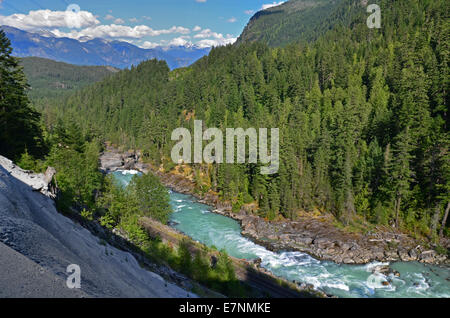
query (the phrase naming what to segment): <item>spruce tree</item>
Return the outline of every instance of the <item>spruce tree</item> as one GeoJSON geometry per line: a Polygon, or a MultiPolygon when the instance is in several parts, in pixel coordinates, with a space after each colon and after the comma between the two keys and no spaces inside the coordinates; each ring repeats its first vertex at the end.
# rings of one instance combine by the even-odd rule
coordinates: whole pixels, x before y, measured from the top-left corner
{"type": "Polygon", "coordinates": [[[0,30],[0,154],[13,159],[17,159],[27,150],[30,155],[39,156],[43,154],[43,140],[42,133],[39,122],[40,118],[40,114],[31,107],[26,93],[27,85],[23,71],[16,58],[11,55],[12,53],[11,43],[2,30],[0,30]]]}

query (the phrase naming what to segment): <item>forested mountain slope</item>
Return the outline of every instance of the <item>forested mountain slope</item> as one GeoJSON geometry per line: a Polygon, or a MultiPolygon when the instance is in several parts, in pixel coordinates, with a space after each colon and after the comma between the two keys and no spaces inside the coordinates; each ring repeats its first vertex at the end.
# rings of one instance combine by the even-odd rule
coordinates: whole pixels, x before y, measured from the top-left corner
{"type": "Polygon", "coordinates": [[[280,127],[280,169],[277,175],[261,176],[258,165],[251,164],[229,165],[192,165],[198,191],[215,191],[224,200],[229,200],[237,212],[245,203],[256,202],[259,215],[270,219],[281,217],[295,219],[300,211],[330,211],[343,223],[357,227],[367,222],[395,226],[419,235],[435,236],[446,233],[445,219],[449,209],[450,170],[449,165],[448,99],[449,5],[446,0],[379,1],[382,12],[382,29],[369,29],[366,24],[365,7],[357,0],[348,2],[348,12],[360,5],[347,27],[336,20],[332,29],[309,44],[293,44],[283,48],[272,48],[260,43],[215,48],[209,55],[188,68],[171,72],[165,63],[152,60],[118,74],[79,92],[64,101],[40,106],[49,127],[55,130],[61,121],[76,122],[86,135],[97,136],[127,147],[142,149],[149,160],[170,170],[175,165],[170,161],[171,131],[180,126],[193,127],[193,119],[202,119],[207,127],[280,127]]]}
{"type": "Polygon", "coordinates": [[[257,12],[251,19],[241,35],[238,39],[237,44],[253,42],[259,41],[267,44],[272,47],[281,46],[298,41],[309,41],[314,40],[338,23],[342,23],[348,25],[357,10],[362,12],[361,7],[358,2],[343,0],[290,0],[281,5],[257,12]]]}
{"type": "Polygon", "coordinates": [[[118,69],[107,66],[78,66],[37,57],[20,58],[20,64],[24,67],[24,71],[30,87],[29,95],[31,99],[46,97],[54,97],[72,92],[76,90],[99,81],[119,71],[118,69]]]}

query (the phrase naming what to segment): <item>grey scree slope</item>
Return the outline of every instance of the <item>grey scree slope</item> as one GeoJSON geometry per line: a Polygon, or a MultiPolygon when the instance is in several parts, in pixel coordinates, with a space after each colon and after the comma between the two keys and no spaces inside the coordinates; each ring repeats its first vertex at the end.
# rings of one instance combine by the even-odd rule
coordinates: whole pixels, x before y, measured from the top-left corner
{"type": "Polygon", "coordinates": [[[0,297],[197,297],[175,285],[165,282],[163,278],[156,274],[141,268],[136,259],[129,253],[121,251],[109,245],[100,245],[100,240],[85,229],[57,212],[53,200],[37,191],[35,184],[41,184],[40,175],[31,174],[17,167],[9,160],[0,155],[0,297]],[[81,269],[81,290],[71,290],[66,287],[66,280],[69,274],[66,270],[69,264],[78,264],[81,269]]]}

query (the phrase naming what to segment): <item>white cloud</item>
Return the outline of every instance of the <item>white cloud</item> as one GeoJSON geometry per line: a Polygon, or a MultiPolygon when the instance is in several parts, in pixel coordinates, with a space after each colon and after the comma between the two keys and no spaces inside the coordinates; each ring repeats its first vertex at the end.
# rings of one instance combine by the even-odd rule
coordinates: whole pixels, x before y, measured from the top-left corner
{"type": "Polygon", "coordinates": [[[141,45],[137,45],[140,47],[146,49],[150,49],[160,46],[160,44],[158,43],[147,41],[143,42],[141,45]]]}
{"type": "Polygon", "coordinates": [[[78,28],[91,27],[100,23],[91,12],[81,11],[76,12],[72,11],[62,11],[40,10],[31,11],[27,14],[15,14],[8,16],[4,16],[0,15],[0,25],[6,25],[26,30],[30,30],[44,28],[78,28]]]}
{"type": "Polygon", "coordinates": [[[231,44],[233,44],[238,39],[235,37],[228,37],[230,38],[218,39],[205,39],[200,41],[196,43],[197,46],[201,48],[213,47],[226,45],[231,44]]]}
{"type": "Polygon", "coordinates": [[[232,23],[236,22],[238,20],[234,17],[233,17],[229,19],[228,18],[227,22],[232,23]]]}
{"type": "Polygon", "coordinates": [[[207,2],[207,0],[194,0],[199,3],[203,3],[207,2]]]}
{"type": "Polygon", "coordinates": [[[191,42],[186,40],[186,39],[182,37],[172,39],[169,43],[169,46],[185,46],[192,45],[192,43],[191,42]]]}
{"type": "MultiPolygon", "coordinates": [[[[113,15],[109,14],[108,13],[105,17],[105,20],[113,20],[113,23],[116,24],[123,24],[126,22],[123,19],[114,17],[113,15]]],[[[135,19],[136,21],[137,23],[137,19],[135,19]]],[[[132,20],[131,18],[130,21],[132,20]]]]}
{"type": "Polygon", "coordinates": [[[195,43],[198,46],[203,48],[208,47],[225,45],[234,43],[237,39],[238,38],[234,37],[230,34],[228,34],[225,36],[221,33],[213,32],[213,31],[209,29],[205,29],[195,35],[194,36],[195,39],[202,39],[195,43]]]}
{"type": "MultiPolygon", "coordinates": [[[[99,38],[107,40],[114,40],[114,39],[136,44],[143,48],[149,49],[161,46],[165,47],[170,46],[189,46],[196,45],[202,48],[225,45],[230,44],[235,42],[237,38],[232,35],[214,32],[210,29],[204,29],[197,25],[191,30],[196,33],[191,37],[196,40],[192,42],[190,37],[191,29],[180,26],[175,26],[165,29],[154,29],[146,25],[127,26],[123,19],[117,18],[110,14],[104,15],[105,20],[112,21],[110,25],[105,24],[101,24],[97,17],[87,11],[63,11],[38,10],[31,11],[27,14],[15,14],[8,16],[4,16],[0,15],[0,25],[7,25],[32,32],[45,30],[56,37],[66,37],[83,41],[88,39],[99,38]],[[162,40],[158,42],[149,41],[148,37],[154,37],[171,34],[176,35],[172,40],[162,40]]],[[[136,18],[132,18],[128,20],[135,23],[140,20],[136,18]]],[[[147,16],[143,16],[141,20],[150,20],[151,18],[147,16]]],[[[228,21],[235,22],[236,18],[232,18],[228,21]]]]}
{"type": "Polygon", "coordinates": [[[209,29],[204,29],[199,33],[195,35],[194,34],[194,38],[204,39],[205,38],[209,38],[213,37],[214,38],[219,39],[223,38],[223,34],[214,32],[209,29]]]}
{"type": "Polygon", "coordinates": [[[267,4],[263,4],[261,10],[265,10],[273,7],[278,6],[286,2],[287,1],[278,1],[280,2],[275,2],[267,4]]]}
{"type": "Polygon", "coordinates": [[[256,11],[252,10],[247,10],[243,12],[248,15],[251,15],[256,11]]]}
{"type": "Polygon", "coordinates": [[[202,39],[195,43],[190,41],[190,36],[182,36],[175,38],[171,40],[162,40],[158,43],[146,41],[139,45],[141,48],[150,49],[158,47],[166,48],[170,46],[184,46],[189,47],[194,45],[199,48],[205,48],[221,46],[225,45],[232,44],[238,39],[229,34],[223,36],[222,34],[209,31],[209,35],[215,38],[202,39]]]}
{"type": "Polygon", "coordinates": [[[145,25],[141,25],[133,27],[121,25],[112,24],[110,25],[102,25],[86,28],[79,31],[73,30],[69,32],[62,32],[56,29],[51,31],[58,37],[67,37],[77,39],[84,37],[114,39],[140,39],[149,36],[153,37],[165,34],[186,34],[190,33],[190,30],[186,28],[178,26],[174,26],[169,29],[155,30],[145,25]]]}

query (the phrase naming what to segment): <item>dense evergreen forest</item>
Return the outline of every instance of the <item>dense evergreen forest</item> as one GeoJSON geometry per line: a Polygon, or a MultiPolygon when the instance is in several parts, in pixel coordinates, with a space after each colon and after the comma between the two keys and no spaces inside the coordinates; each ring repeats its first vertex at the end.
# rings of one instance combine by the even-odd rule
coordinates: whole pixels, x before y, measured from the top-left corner
{"type": "Polygon", "coordinates": [[[27,81],[18,60],[11,56],[12,51],[11,44],[4,32],[0,30],[0,154],[16,160],[21,154],[29,151],[34,156],[41,157],[47,150],[45,144],[40,119],[40,115],[31,105],[26,90],[27,86],[27,81]]]}
{"type": "Polygon", "coordinates": [[[236,212],[245,204],[257,202],[258,215],[269,219],[280,218],[295,219],[299,211],[320,211],[333,213],[340,222],[347,225],[368,224],[384,224],[407,230],[413,234],[434,237],[448,234],[446,223],[450,205],[450,178],[448,98],[449,4],[446,0],[378,1],[382,11],[382,29],[370,29],[366,26],[367,12],[359,0],[345,0],[347,9],[334,14],[335,21],[327,21],[333,28],[312,42],[296,42],[282,48],[272,48],[263,43],[250,43],[216,48],[191,67],[170,72],[165,62],[151,60],[112,76],[67,98],[36,104],[51,135],[65,126],[78,132],[87,140],[107,140],[127,148],[141,149],[149,161],[170,171],[175,165],[169,157],[174,142],[170,141],[171,132],[178,127],[192,127],[194,119],[204,120],[206,127],[280,127],[280,169],[277,175],[262,176],[256,164],[191,165],[199,191],[215,191],[224,200],[230,200],[236,212]],[[351,18],[351,23],[341,22],[351,18]]]}
{"type": "Polygon", "coordinates": [[[119,70],[113,67],[103,66],[78,66],[37,57],[27,57],[25,58],[20,58],[20,65],[22,66],[30,87],[29,94],[30,99],[35,100],[41,98],[51,98],[69,94],[79,89],[99,81],[119,71],[119,70]]]}
{"type": "Polygon", "coordinates": [[[252,17],[240,36],[237,41],[237,44],[253,42],[262,42],[272,47],[280,47],[296,41],[300,39],[303,41],[310,41],[314,40],[331,28],[338,22],[348,26],[356,12],[361,10],[360,2],[354,2],[349,6],[349,1],[339,0],[290,0],[280,5],[264,10],[259,11],[252,17]]]}

